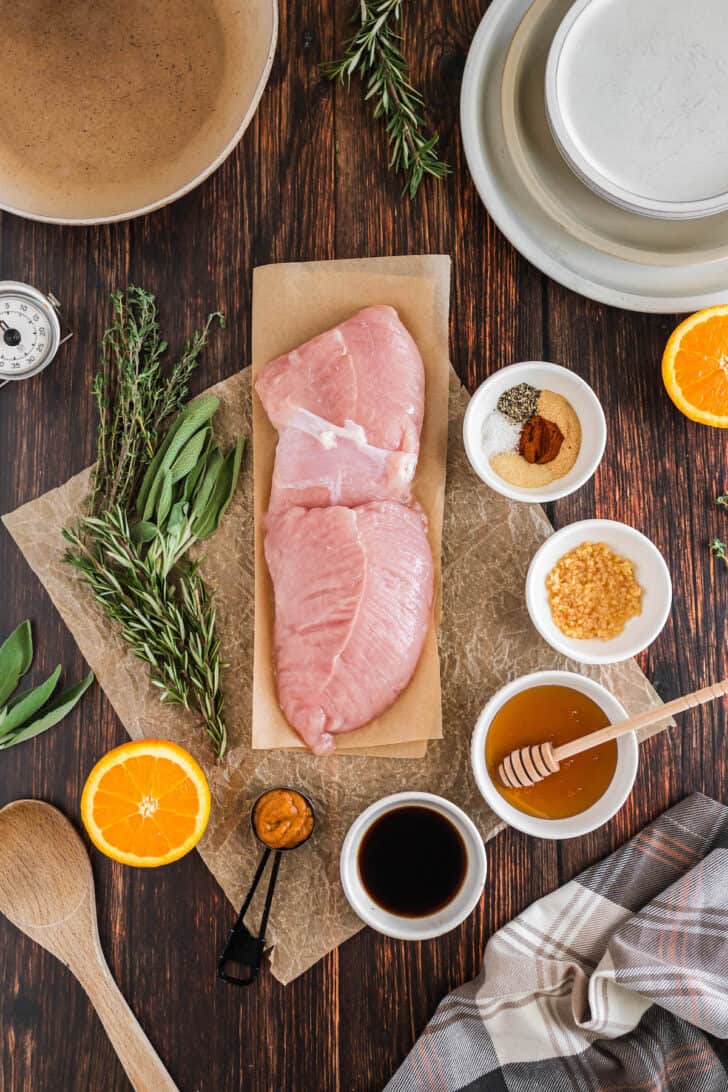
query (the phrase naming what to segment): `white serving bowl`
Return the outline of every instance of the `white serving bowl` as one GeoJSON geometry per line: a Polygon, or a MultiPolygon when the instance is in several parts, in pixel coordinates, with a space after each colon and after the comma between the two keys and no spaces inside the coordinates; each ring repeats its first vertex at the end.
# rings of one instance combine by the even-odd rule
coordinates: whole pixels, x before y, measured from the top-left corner
{"type": "Polygon", "coordinates": [[[480,900],[487,875],[487,861],[483,841],[475,825],[461,809],[443,797],[423,792],[403,792],[387,796],[377,801],[360,814],[348,831],[341,850],[340,863],[341,882],[346,896],[353,910],[363,921],[377,931],[392,938],[417,941],[435,938],[452,930],[468,917],[480,900]],[[372,824],[384,814],[406,805],[427,807],[442,814],[452,822],[462,837],[466,847],[468,863],[465,878],[455,898],[446,906],[434,914],[420,917],[406,917],[390,913],[373,900],[363,885],[358,869],[358,854],[363,837],[372,824]]]}
{"type": "Polygon", "coordinates": [[[619,662],[635,656],[654,641],[666,623],[672,604],[672,584],[669,570],[659,550],[646,536],[628,525],[611,520],[591,519],[570,524],[548,538],[533,557],[526,577],[526,603],[532,622],[540,634],[554,649],[578,662],[586,664],[605,664],[619,662]],[[609,640],[594,639],[580,640],[565,636],[553,621],[546,586],[546,577],[559,559],[585,541],[605,544],[616,553],[632,561],[637,581],[643,589],[642,613],[627,622],[621,634],[609,640]]]}
{"type": "Polygon", "coordinates": [[[489,807],[507,824],[532,836],[550,839],[565,839],[584,835],[600,827],[615,815],[625,802],[633,786],[637,773],[639,749],[635,733],[629,733],[617,740],[617,764],[613,778],[603,796],[586,810],[570,818],[549,820],[529,815],[512,806],[499,792],[487,768],[485,753],[487,735],[496,713],[515,695],[530,688],[549,685],[570,687],[592,699],[604,712],[612,723],[617,723],[628,716],[623,707],[603,686],[588,678],[574,673],[562,671],[541,671],[518,678],[497,691],[481,712],[473,733],[471,747],[471,764],[478,788],[489,807]]]}
{"type": "Polygon", "coordinates": [[[521,362],[504,367],[483,382],[470,399],[463,422],[463,440],[468,459],[476,474],[495,491],[513,500],[534,503],[546,503],[569,495],[584,485],[596,470],[602,458],[606,442],[606,422],[600,402],[590,386],[572,371],[559,365],[546,362],[521,362]],[[562,396],[569,402],[579,418],[582,434],[581,446],[574,466],[565,476],[543,488],[523,488],[509,484],[493,470],[483,448],[482,429],[486,417],[496,409],[499,397],[508,389],[520,383],[527,383],[539,389],[547,389],[562,396]]]}
{"type": "Polygon", "coordinates": [[[728,211],[728,159],[724,152],[728,131],[728,116],[725,109],[728,78],[725,62],[725,38],[721,30],[725,17],[724,0],[659,0],[575,0],[553,38],[546,69],[545,90],[548,121],[557,146],[576,175],[599,196],[628,211],[663,219],[685,220],[701,218],[728,211]]]}
{"type": "MultiPolygon", "coordinates": [[[[206,6],[214,14],[224,46],[223,59],[215,70],[219,81],[212,110],[203,116],[174,153],[152,162],[138,154],[132,171],[128,166],[118,175],[111,167],[107,177],[68,181],[69,162],[60,162],[52,169],[38,169],[35,156],[24,156],[23,141],[37,140],[44,127],[30,120],[28,132],[21,140],[11,138],[17,126],[9,116],[4,118],[7,139],[0,143],[0,209],[34,220],[67,225],[89,225],[127,220],[154,211],[184,196],[215,171],[237,146],[254,115],[270,74],[278,35],[278,0],[216,0],[206,6]]],[[[94,105],[102,117],[85,120],[84,125],[97,127],[99,143],[109,142],[109,132],[113,130],[113,108],[103,113],[105,85],[98,90],[92,83],[94,105]]],[[[49,70],[49,92],[55,97],[69,93],[66,87],[57,88],[58,74],[49,70]]],[[[33,5],[27,4],[28,34],[42,37],[45,29],[33,27],[33,5]]],[[[68,121],[65,137],[70,150],[68,161],[73,161],[76,132],[68,121]]],[[[79,50],[82,55],[89,42],[79,41],[79,50]]],[[[27,77],[15,71],[14,78],[21,81],[27,77]]],[[[185,77],[178,73],[176,86],[185,77]]],[[[109,87],[113,86],[113,75],[109,75],[109,87]]]]}

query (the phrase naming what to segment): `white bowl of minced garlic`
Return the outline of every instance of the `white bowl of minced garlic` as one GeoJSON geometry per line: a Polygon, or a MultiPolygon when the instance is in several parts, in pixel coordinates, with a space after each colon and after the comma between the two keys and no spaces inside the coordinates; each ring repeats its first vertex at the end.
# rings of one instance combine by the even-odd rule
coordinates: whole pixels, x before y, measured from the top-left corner
{"type": "Polygon", "coordinates": [[[570,524],[550,536],[534,555],[527,574],[525,593],[529,615],[540,635],[557,651],[583,664],[615,663],[631,658],[649,646],[661,632],[669,616],[672,600],[672,584],[669,570],[659,550],[645,535],[628,525],[611,520],[591,519],[570,524]]]}
{"type": "Polygon", "coordinates": [[[559,365],[546,362],[523,362],[504,367],[482,383],[471,398],[464,418],[463,437],[467,456],[476,474],[495,491],[516,501],[544,503],[569,495],[585,484],[594,473],[603,456],[606,440],[606,424],[601,404],[590,386],[575,373],[559,365]]]}

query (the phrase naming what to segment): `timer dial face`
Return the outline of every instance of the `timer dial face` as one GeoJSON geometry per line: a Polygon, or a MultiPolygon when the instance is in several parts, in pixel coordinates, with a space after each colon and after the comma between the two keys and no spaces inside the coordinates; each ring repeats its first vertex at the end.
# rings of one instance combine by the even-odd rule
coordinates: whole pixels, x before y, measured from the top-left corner
{"type": "Polygon", "coordinates": [[[41,370],[55,354],[59,341],[60,328],[57,316],[50,303],[40,294],[0,289],[0,379],[19,379],[41,370]]]}

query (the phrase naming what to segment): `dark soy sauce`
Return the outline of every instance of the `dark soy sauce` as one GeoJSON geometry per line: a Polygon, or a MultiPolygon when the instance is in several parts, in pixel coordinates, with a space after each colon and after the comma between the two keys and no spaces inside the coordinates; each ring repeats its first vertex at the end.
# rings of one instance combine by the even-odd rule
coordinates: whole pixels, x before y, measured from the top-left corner
{"type": "Polygon", "coordinates": [[[367,830],[360,845],[357,862],[361,880],[370,897],[388,912],[405,917],[422,917],[439,911],[451,902],[460,890],[466,875],[468,861],[466,846],[460,833],[450,820],[440,813],[426,806],[405,805],[385,813],[367,830]]]}

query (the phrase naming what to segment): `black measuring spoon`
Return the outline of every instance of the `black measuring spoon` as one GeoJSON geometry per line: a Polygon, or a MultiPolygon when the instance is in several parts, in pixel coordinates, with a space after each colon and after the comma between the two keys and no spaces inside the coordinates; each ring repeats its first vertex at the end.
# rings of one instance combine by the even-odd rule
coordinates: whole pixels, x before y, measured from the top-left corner
{"type": "Polygon", "coordinates": [[[255,801],[250,814],[251,828],[256,839],[265,847],[252,882],[217,965],[217,976],[227,983],[242,986],[250,985],[256,980],[265,948],[265,934],[282,856],[299,848],[309,840],[315,828],[316,818],[312,802],[306,794],[289,786],[277,786],[264,792],[255,801]],[[263,798],[274,792],[290,792],[302,797],[309,809],[312,821],[311,829],[301,841],[290,847],[273,847],[267,844],[256,829],[255,816],[258,805],[263,798]],[[243,922],[271,854],[275,854],[273,862],[258,935],[254,936],[243,922]],[[245,973],[244,977],[229,974],[226,969],[227,964],[238,964],[245,973]]]}

